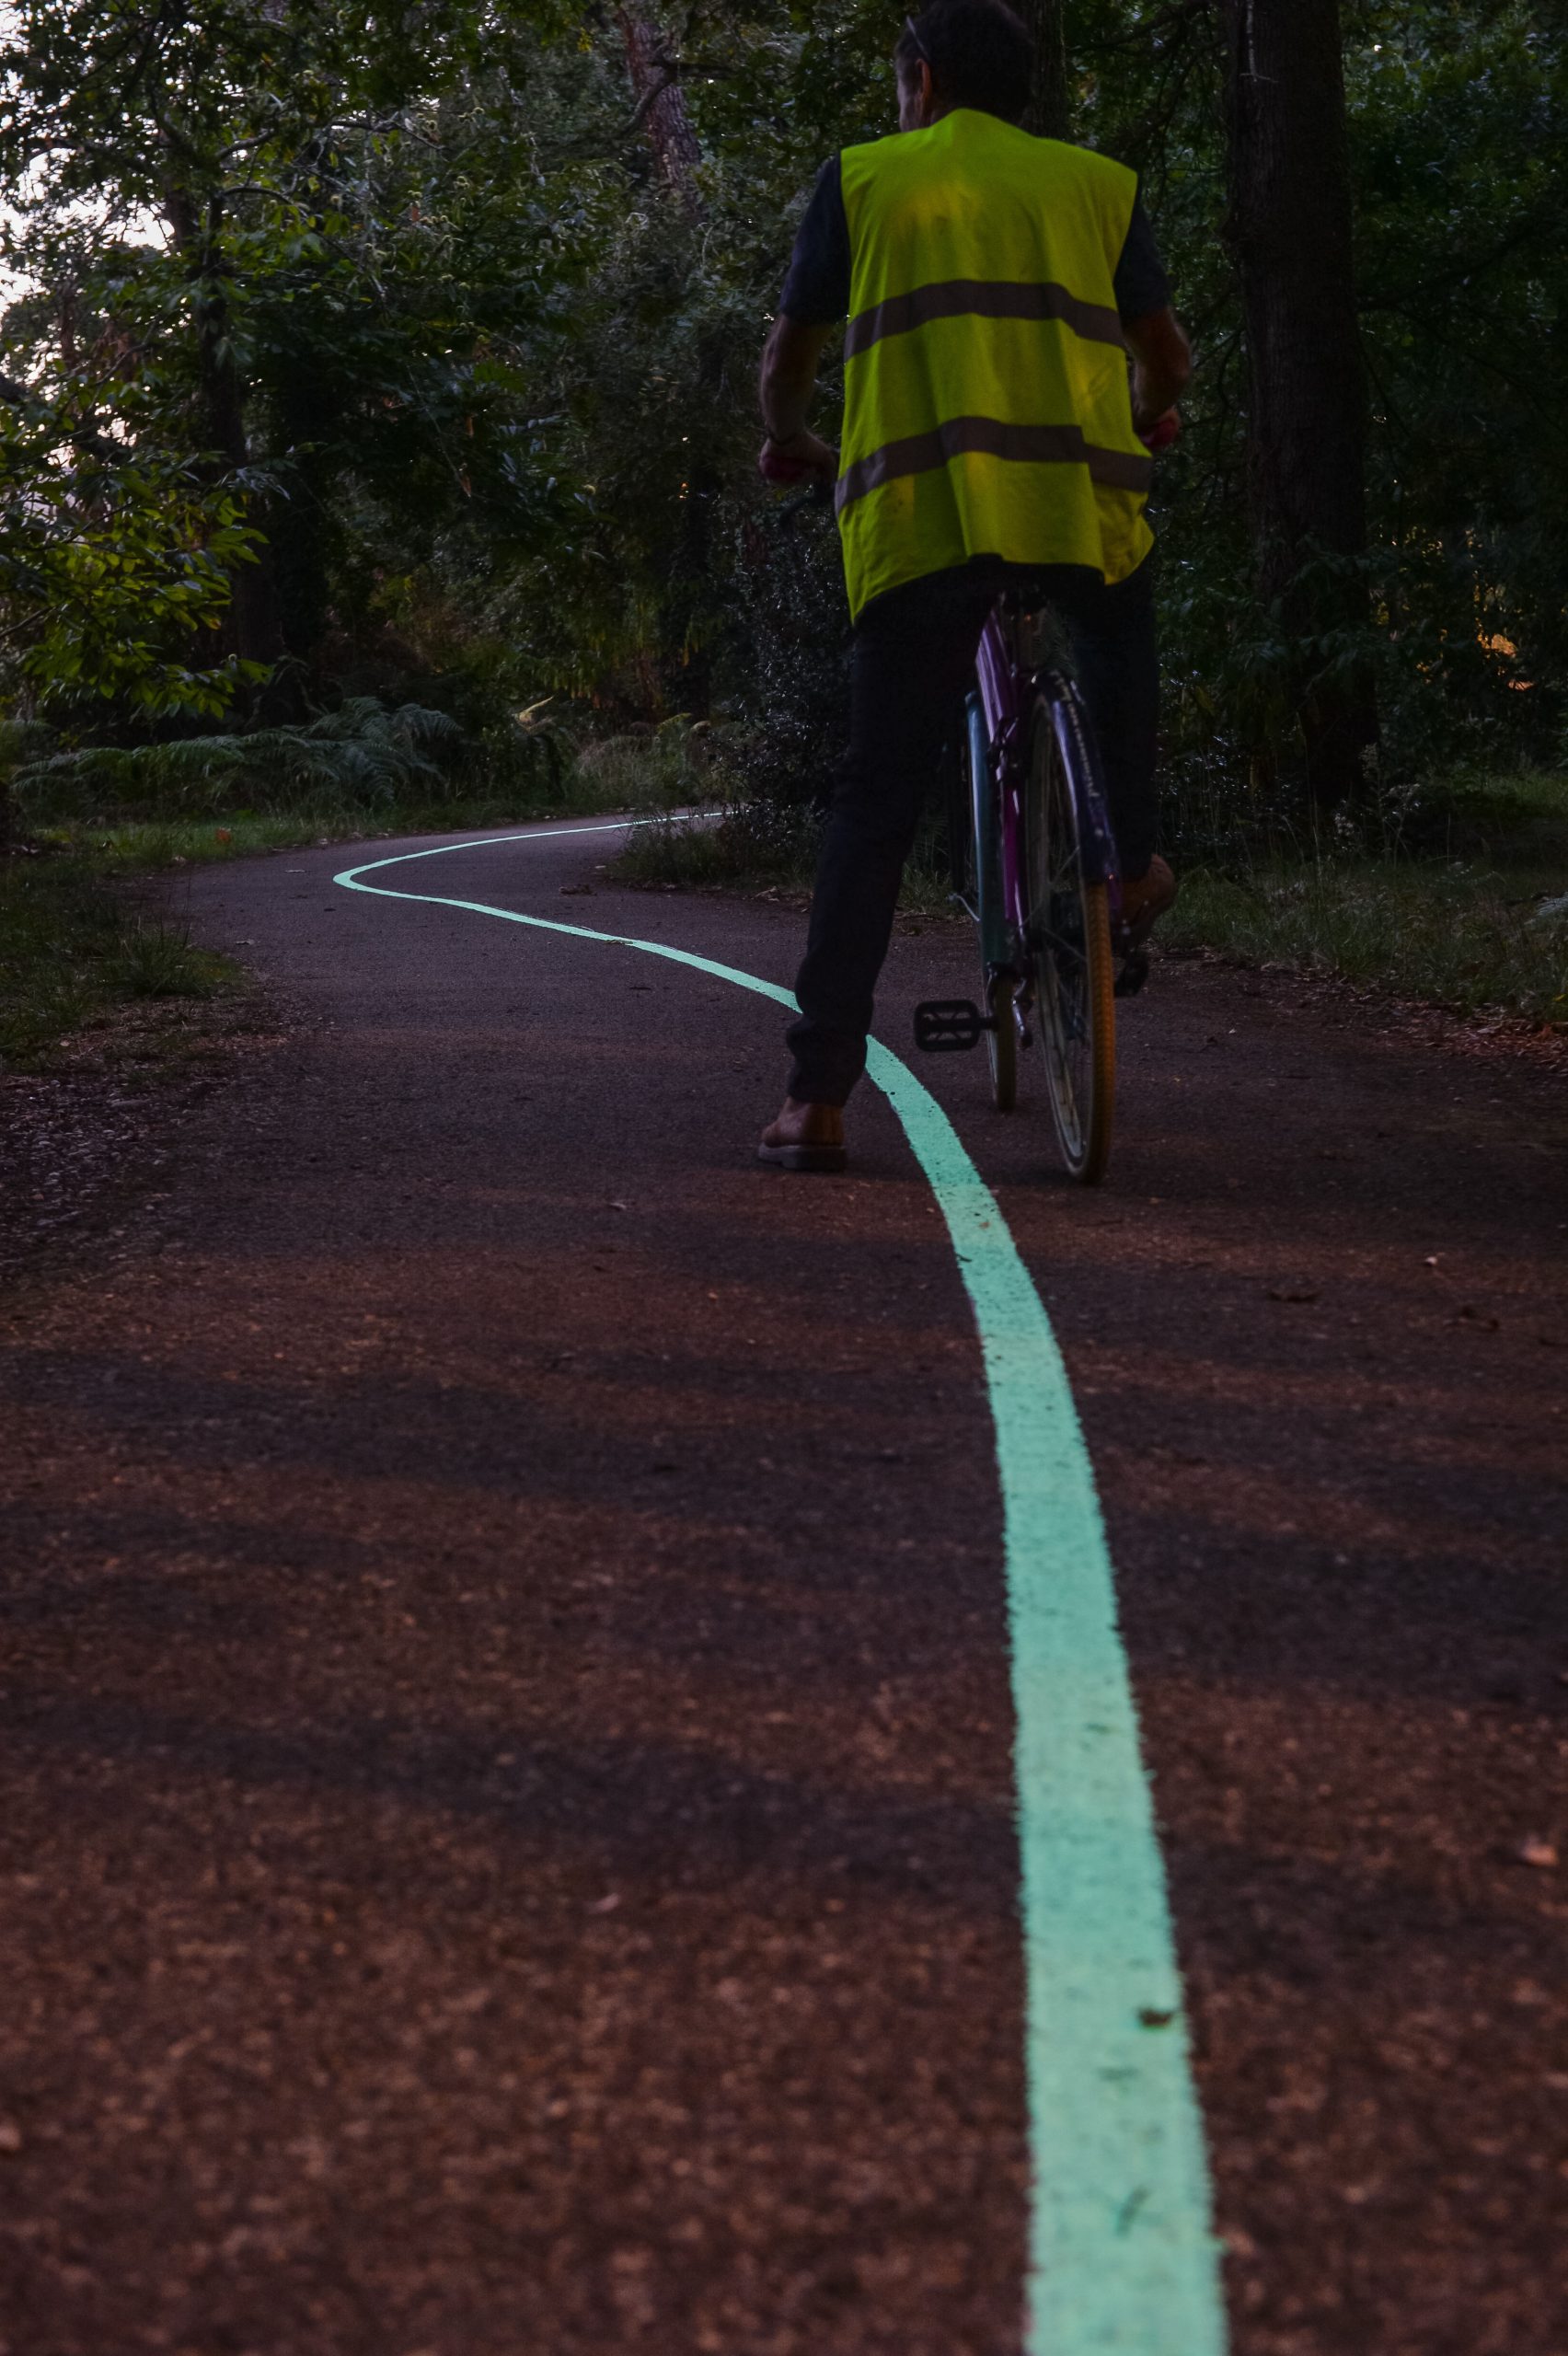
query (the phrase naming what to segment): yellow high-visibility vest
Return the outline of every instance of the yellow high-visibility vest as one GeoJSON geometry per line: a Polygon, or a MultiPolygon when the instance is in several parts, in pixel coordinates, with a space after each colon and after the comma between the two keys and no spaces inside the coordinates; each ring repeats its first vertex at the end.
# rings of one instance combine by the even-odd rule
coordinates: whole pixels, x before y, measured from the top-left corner
{"type": "Polygon", "coordinates": [[[1095,568],[1109,583],[1130,575],[1153,545],[1144,514],[1153,466],[1134,429],[1126,361],[1113,282],[1136,203],[1136,174],[1095,152],[1034,137],[986,112],[961,108],[928,128],[844,150],[841,174],[853,262],[842,466],[836,502],[852,613],[894,586],[989,554],[1027,565],[1066,563],[1095,568]]]}

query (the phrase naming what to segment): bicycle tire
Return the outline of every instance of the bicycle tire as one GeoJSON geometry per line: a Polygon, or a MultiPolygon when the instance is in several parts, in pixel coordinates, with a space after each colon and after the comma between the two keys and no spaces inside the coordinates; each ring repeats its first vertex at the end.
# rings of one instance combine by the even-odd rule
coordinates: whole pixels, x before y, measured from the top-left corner
{"type": "Polygon", "coordinates": [[[1108,886],[1089,877],[1084,858],[1083,789],[1074,770],[1088,756],[1075,727],[1058,733],[1053,699],[1043,692],[1036,698],[1029,732],[1023,801],[1023,856],[1027,908],[1026,941],[1032,961],[1034,1018],[1058,1147],[1071,1177],[1086,1184],[1100,1184],[1109,1162],[1115,1102],[1115,998],[1108,886]]]}
{"type": "MultiPolygon", "coordinates": [[[[997,844],[986,838],[989,752],[978,698],[972,694],[966,699],[957,747],[950,767],[948,824],[950,872],[954,894],[979,929],[983,928],[983,907],[1001,905],[997,844]],[[989,891],[983,893],[981,879],[988,858],[989,891]]],[[[982,1004],[992,1026],[985,1033],[990,1091],[996,1110],[1011,1114],[1018,1102],[1018,1027],[1014,1012],[1016,977],[997,971],[987,960],[986,943],[981,930],[980,953],[983,970],[982,1004]]]]}
{"type": "Polygon", "coordinates": [[[985,1034],[993,1105],[998,1112],[1010,1114],[1018,1108],[1019,1033],[1014,1009],[1017,986],[1011,975],[993,976],[987,983],[986,1009],[991,1026],[985,1034]]]}

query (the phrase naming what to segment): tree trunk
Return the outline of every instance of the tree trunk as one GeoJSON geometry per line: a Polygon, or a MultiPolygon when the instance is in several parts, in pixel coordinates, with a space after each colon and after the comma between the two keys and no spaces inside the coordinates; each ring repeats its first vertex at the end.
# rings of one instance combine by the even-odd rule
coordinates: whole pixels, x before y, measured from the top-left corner
{"type": "Polygon", "coordinates": [[[1035,135],[1065,140],[1071,136],[1070,107],[1066,40],[1066,0],[1023,0],[1020,11],[1033,40],[1035,53],[1030,106],[1024,120],[1024,128],[1035,135]]]}
{"type": "Polygon", "coordinates": [[[625,44],[628,70],[639,113],[663,179],[693,217],[700,216],[704,209],[696,179],[701,149],[691,125],[673,58],[663,36],[635,0],[624,0],[615,9],[625,44]]]}
{"type": "MultiPolygon", "coordinates": [[[[164,208],[185,260],[192,287],[197,348],[197,379],[203,438],[222,474],[235,473],[249,466],[250,453],[245,418],[245,392],[232,341],[225,261],[222,250],[223,199],[214,191],[201,202],[186,186],[173,180],[165,190],[164,208]]],[[[252,562],[235,565],[231,572],[231,599],[224,631],[226,652],[245,661],[275,665],[285,653],[278,615],[271,540],[264,537],[252,562]]],[[[298,689],[291,675],[263,692],[256,715],[270,720],[297,718],[298,689]]],[[[240,709],[250,709],[254,699],[242,690],[240,709]]]]}
{"type": "Polygon", "coordinates": [[[1370,608],[1365,575],[1353,561],[1366,554],[1366,386],[1355,302],[1352,201],[1339,0],[1222,0],[1227,35],[1230,236],[1239,272],[1251,381],[1249,478],[1261,595],[1281,604],[1287,633],[1300,647],[1291,694],[1305,743],[1308,790],[1316,807],[1329,810],[1359,791],[1365,780],[1364,755],[1377,739],[1376,697],[1363,667],[1331,677],[1304,641],[1366,629],[1370,608]]]}
{"type": "MultiPolygon", "coordinates": [[[[665,631],[683,640],[680,675],[669,682],[672,694],[694,717],[707,718],[711,699],[711,659],[702,627],[712,600],[712,520],[724,481],[713,454],[708,414],[724,400],[727,348],[723,332],[710,329],[698,341],[697,379],[698,407],[692,428],[694,441],[661,614],[665,631]]],[[[617,8],[638,116],[646,130],[661,177],[682,204],[692,225],[702,223],[706,210],[697,180],[702,154],[676,74],[676,62],[651,16],[635,0],[624,0],[617,8]]]]}

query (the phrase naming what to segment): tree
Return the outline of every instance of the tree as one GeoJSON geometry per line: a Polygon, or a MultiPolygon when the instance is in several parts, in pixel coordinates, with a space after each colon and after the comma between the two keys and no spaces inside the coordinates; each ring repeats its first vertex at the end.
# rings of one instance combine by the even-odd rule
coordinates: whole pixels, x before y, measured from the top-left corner
{"type": "Polygon", "coordinates": [[[681,68],[662,31],[634,0],[622,0],[615,11],[622,34],[636,105],[633,120],[643,124],[663,178],[694,218],[700,217],[703,208],[697,183],[701,151],[691,125],[680,83],[681,68]]]}
{"type": "Polygon", "coordinates": [[[1035,44],[1032,88],[1024,127],[1037,135],[1065,140],[1072,135],[1067,60],[1065,0],[1021,0],[1020,11],[1035,44]]]}
{"type": "Polygon", "coordinates": [[[1307,788],[1315,806],[1327,810],[1357,794],[1378,725],[1367,664],[1366,391],[1356,304],[1352,191],[1339,0],[1223,0],[1228,52],[1229,234],[1239,270],[1251,376],[1248,468],[1260,593],[1293,646],[1286,695],[1305,745],[1307,788]]]}
{"type": "MultiPolygon", "coordinates": [[[[754,362],[815,172],[831,151],[889,128],[897,17],[880,0],[16,0],[0,64],[0,247],[26,293],[0,318],[0,400],[18,423],[5,456],[16,562],[0,583],[0,689],[27,712],[79,654],[94,733],[134,733],[184,670],[217,694],[238,642],[287,649],[313,703],[375,689],[506,713],[552,689],[649,715],[703,705],[770,731],[804,670],[833,664],[839,618],[828,530],[797,616],[822,641],[763,688],[756,614],[788,568],[752,473],[754,362]],[[148,560],[163,512],[170,569],[203,549],[202,627],[182,636],[176,596],[141,617],[71,547],[123,528],[148,560]],[[266,537],[258,565],[201,519],[223,515],[266,537]],[[47,517],[55,591],[30,541],[47,517]]],[[[1568,677],[1568,462],[1551,403],[1568,297],[1560,194],[1568,163],[1568,52],[1534,0],[1359,0],[1343,14],[1312,0],[1021,0],[1041,46],[1035,122],[1077,133],[1136,167],[1201,361],[1182,441],[1158,478],[1172,763],[1205,787],[1170,803],[1226,843],[1243,749],[1305,739],[1312,788],[1328,803],[1357,783],[1376,671],[1385,763],[1555,757],[1568,677]]],[[[829,358],[822,422],[831,433],[840,372],[829,358]]]]}
{"type": "Polygon", "coordinates": [[[106,445],[105,456],[83,456],[63,441],[60,417],[39,416],[37,403],[25,420],[0,417],[0,642],[44,710],[123,698],[145,718],[217,719],[248,676],[238,657],[221,658],[216,637],[230,601],[232,581],[254,561],[258,535],[243,522],[236,496],[203,484],[192,468],[106,445]],[[191,657],[204,644],[214,658],[204,667],[191,657]]]}
{"type": "MultiPolygon", "coordinates": [[[[238,259],[248,244],[309,228],[309,161],[340,121],[364,114],[362,63],[329,14],[311,20],[274,0],[207,0],[189,10],[129,0],[106,9],[79,0],[25,0],[17,9],[0,107],[0,171],[46,244],[85,196],[122,223],[140,211],[159,214],[169,231],[171,274],[190,335],[196,446],[211,483],[243,481],[252,464],[241,320],[246,272],[238,259]]],[[[232,652],[240,662],[271,666],[282,651],[269,550],[263,542],[259,561],[234,572],[228,628],[232,652]]]]}
{"type": "MultiPolygon", "coordinates": [[[[270,702],[294,700],[329,627],[386,572],[404,576],[443,529],[459,543],[478,504],[492,545],[548,534],[571,549],[570,486],[531,424],[521,346],[598,245],[600,169],[577,158],[569,188],[539,169],[513,71],[533,56],[533,32],[473,0],[366,11],[340,0],[21,0],[0,77],[0,181],[14,208],[7,259],[45,294],[6,315],[6,353],[26,383],[77,383],[80,407],[107,413],[119,455],[192,471],[212,496],[239,499],[250,524],[249,562],[232,562],[222,628],[236,681],[276,670],[270,702]],[[373,544],[384,519],[396,515],[394,546],[373,544]]],[[[565,1],[537,0],[532,13],[551,34],[567,30],[565,1]]]]}

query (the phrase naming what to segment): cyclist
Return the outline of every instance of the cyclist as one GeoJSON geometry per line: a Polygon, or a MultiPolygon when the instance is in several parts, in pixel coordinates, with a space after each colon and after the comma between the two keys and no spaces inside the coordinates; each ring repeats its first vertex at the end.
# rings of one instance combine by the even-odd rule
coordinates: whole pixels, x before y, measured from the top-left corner
{"type": "Polygon", "coordinates": [[[826,826],[789,1043],[794,1059],[787,1100],[759,1145],[761,1158],[796,1170],[844,1167],[843,1108],[863,1069],[876,981],[887,953],[903,867],[992,602],[1009,578],[1038,583],[1066,620],[1100,746],[1122,864],[1125,920],[1139,939],[1176,895],[1171,870],[1155,853],[1159,668],[1146,502],[1152,464],[1141,436],[1172,429],[1192,359],[1133,171],[1098,154],[1021,131],[1032,62],[1031,36],[1004,0],[934,0],[906,24],[894,51],[901,135],[846,149],[824,167],[801,228],[761,370],[765,474],[835,479],[853,629],[850,754],[826,826]],[[806,427],[819,364],[834,325],[848,315],[843,458],[806,427]]]}

